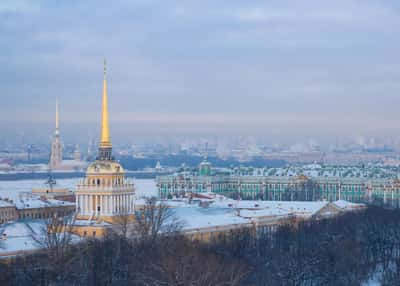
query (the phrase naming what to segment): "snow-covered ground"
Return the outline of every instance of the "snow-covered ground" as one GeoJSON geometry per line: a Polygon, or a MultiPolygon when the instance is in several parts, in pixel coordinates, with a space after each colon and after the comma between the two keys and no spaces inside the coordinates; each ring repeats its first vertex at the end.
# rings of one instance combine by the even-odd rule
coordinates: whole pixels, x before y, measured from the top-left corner
{"type": "MultiPolygon", "coordinates": [[[[4,181],[0,181],[0,198],[9,198],[13,200],[18,200],[18,194],[22,192],[29,192],[33,189],[38,188],[45,188],[49,186],[45,184],[45,180],[38,179],[36,180],[24,180],[4,181]]],[[[157,191],[156,184],[154,179],[135,179],[134,181],[136,188],[138,198],[145,196],[157,196],[157,191]]],[[[57,185],[53,188],[66,188],[75,191],[75,187],[77,183],[80,178],[73,178],[71,179],[57,179],[57,185]]]]}
{"type": "MultiPolygon", "coordinates": [[[[30,251],[44,247],[34,239],[34,237],[39,238],[46,226],[44,220],[29,220],[31,221],[17,222],[9,223],[1,226],[0,231],[6,235],[8,239],[0,240],[0,256],[14,255],[21,251],[30,251]]],[[[72,241],[75,242],[79,241],[81,238],[76,235],[72,235],[72,241]]]]}

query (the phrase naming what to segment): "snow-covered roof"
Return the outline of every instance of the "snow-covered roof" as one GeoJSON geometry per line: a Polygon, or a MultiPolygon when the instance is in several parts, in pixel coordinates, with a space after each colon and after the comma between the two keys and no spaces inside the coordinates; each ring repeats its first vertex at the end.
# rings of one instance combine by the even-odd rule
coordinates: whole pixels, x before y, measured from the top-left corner
{"type": "Polygon", "coordinates": [[[367,206],[365,204],[357,203],[353,203],[343,200],[339,200],[334,202],[333,203],[333,204],[340,208],[345,210],[349,209],[353,209],[364,208],[367,206]]]}
{"type": "Polygon", "coordinates": [[[26,199],[16,200],[15,203],[17,209],[24,209],[43,208],[47,207],[66,206],[73,206],[76,204],[69,202],[51,199],[45,200],[38,199],[32,198],[28,198],[30,199],[26,199]]]}
{"type": "Polygon", "coordinates": [[[221,209],[215,208],[203,208],[196,206],[192,206],[190,207],[180,207],[174,209],[176,217],[184,223],[183,230],[187,230],[204,228],[211,227],[223,226],[235,224],[244,224],[250,221],[246,219],[236,215],[234,210],[221,209]]]}
{"type": "MultiPolygon", "coordinates": [[[[45,226],[44,220],[34,220],[36,221],[22,222],[17,222],[11,223],[4,225],[3,233],[4,233],[8,239],[2,240],[2,248],[0,248],[0,256],[6,256],[15,255],[22,251],[31,251],[42,247],[34,240],[33,236],[41,234],[45,226]]],[[[75,235],[72,236],[73,241],[77,242],[80,238],[75,235]]]]}
{"type": "Polygon", "coordinates": [[[15,205],[13,204],[12,203],[8,201],[0,200],[0,207],[12,207],[15,205]]]}
{"type": "Polygon", "coordinates": [[[272,210],[274,209],[281,210],[286,212],[295,213],[304,213],[312,215],[328,204],[328,201],[257,201],[245,200],[241,201],[229,199],[223,199],[221,200],[216,200],[210,207],[226,208],[243,209],[250,209],[255,210],[268,209],[272,210]]]}
{"type": "Polygon", "coordinates": [[[283,216],[287,216],[291,214],[291,213],[285,210],[277,208],[267,208],[269,209],[251,210],[240,210],[239,214],[241,217],[248,218],[268,217],[283,216]]]}

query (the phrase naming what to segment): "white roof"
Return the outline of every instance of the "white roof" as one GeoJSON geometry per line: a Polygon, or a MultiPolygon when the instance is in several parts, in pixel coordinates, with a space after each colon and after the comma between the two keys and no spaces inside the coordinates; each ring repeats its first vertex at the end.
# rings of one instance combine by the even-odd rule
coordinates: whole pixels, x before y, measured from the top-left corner
{"type": "Polygon", "coordinates": [[[51,199],[45,200],[38,199],[32,198],[28,198],[30,199],[23,199],[15,201],[15,202],[17,209],[25,209],[42,208],[49,207],[64,206],[62,205],[68,206],[72,206],[76,204],[74,203],[51,199]]]}
{"type": "MultiPolygon", "coordinates": [[[[7,234],[7,239],[2,241],[2,248],[0,248],[0,256],[5,255],[15,255],[17,251],[33,250],[41,247],[33,238],[33,236],[42,234],[45,227],[45,224],[43,220],[33,220],[35,221],[23,222],[16,222],[3,225],[4,229],[4,234],[7,234]]],[[[76,242],[80,239],[77,235],[72,235],[72,239],[76,242]]]]}
{"type": "Polygon", "coordinates": [[[333,204],[342,209],[347,209],[364,208],[365,206],[365,204],[357,203],[353,203],[343,200],[339,200],[334,202],[333,203],[333,204]]]}
{"type": "Polygon", "coordinates": [[[317,212],[329,203],[326,201],[256,201],[246,200],[240,201],[229,199],[223,199],[221,200],[217,200],[209,207],[229,208],[242,209],[254,209],[252,210],[271,209],[269,210],[278,209],[286,212],[295,213],[302,213],[313,214],[317,212]]]}
{"type": "Polygon", "coordinates": [[[10,202],[2,200],[0,200],[0,207],[12,207],[15,205],[10,202]]]}
{"type": "Polygon", "coordinates": [[[215,208],[203,208],[196,206],[192,206],[190,207],[179,207],[174,209],[176,217],[184,223],[183,229],[186,230],[211,227],[223,226],[227,225],[248,223],[250,221],[236,215],[234,210],[221,209],[215,208]]]}
{"type": "Polygon", "coordinates": [[[244,210],[246,209],[240,210],[240,215],[241,217],[250,218],[276,216],[286,216],[290,215],[290,212],[287,211],[282,209],[276,208],[267,208],[269,209],[253,210],[244,210]]]}

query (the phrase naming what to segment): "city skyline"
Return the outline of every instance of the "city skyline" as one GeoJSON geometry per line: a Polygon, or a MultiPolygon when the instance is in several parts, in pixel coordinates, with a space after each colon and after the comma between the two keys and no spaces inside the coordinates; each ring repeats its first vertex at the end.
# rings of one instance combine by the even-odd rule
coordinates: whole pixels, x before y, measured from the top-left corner
{"type": "Polygon", "coordinates": [[[400,132],[398,111],[400,84],[400,63],[396,56],[400,43],[395,34],[399,23],[399,4],[393,1],[337,1],[323,4],[318,1],[273,1],[268,4],[257,1],[244,4],[240,1],[189,3],[149,1],[130,1],[113,8],[104,1],[60,1],[55,4],[48,1],[18,1],[2,1],[0,8],[0,18],[4,47],[0,69],[2,102],[0,113],[2,136],[13,136],[23,133],[28,137],[50,138],[53,124],[53,108],[56,97],[60,99],[61,129],[64,137],[72,141],[84,137],[98,138],[92,130],[99,118],[95,111],[101,106],[97,96],[101,93],[101,65],[104,57],[108,58],[111,122],[115,126],[111,135],[118,142],[134,140],[138,137],[177,136],[252,136],[270,138],[272,142],[294,142],[310,138],[325,141],[362,135],[386,137],[400,132]]]}

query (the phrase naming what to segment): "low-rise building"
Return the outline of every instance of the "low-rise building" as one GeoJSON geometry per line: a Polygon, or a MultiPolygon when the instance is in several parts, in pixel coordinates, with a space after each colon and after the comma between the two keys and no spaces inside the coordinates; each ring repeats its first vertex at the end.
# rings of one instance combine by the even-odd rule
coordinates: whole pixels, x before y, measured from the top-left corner
{"type": "Polygon", "coordinates": [[[63,201],[52,199],[48,199],[44,197],[37,197],[29,193],[21,193],[20,198],[14,201],[6,199],[0,199],[0,224],[9,222],[17,220],[34,219],[42,219],[49,218],[55,216],[65,216],[75,212],[75,203],[71,202],[63,201]]]}
{"type": "Polygon", "coordinates": [[[29,198],[21,199],[15,202],[16,207],[19,219],[42,219],[49,218],[53,216],[65,216],[75,212],[75,203],[68,202],[51,199],[47,199],[42,197],[38,199],[36,198],[29,198]]]}
{"type": "Polygon", "coordinates": [[[18,219],[18,216],[15,205],[12,202],[7,199],[4,200],[0,199],[0,224],[6,223],[18,219]]]}
{"type": "Polygon", "coordinates": [[[65,188],[61,189],[53,188],[42,188],[38,189],[32,189],[32,194],[35,195],[48,199],[52,199],[64,201],[75,202],[75,194],[71,191],[70,190],[65,188]]]}

